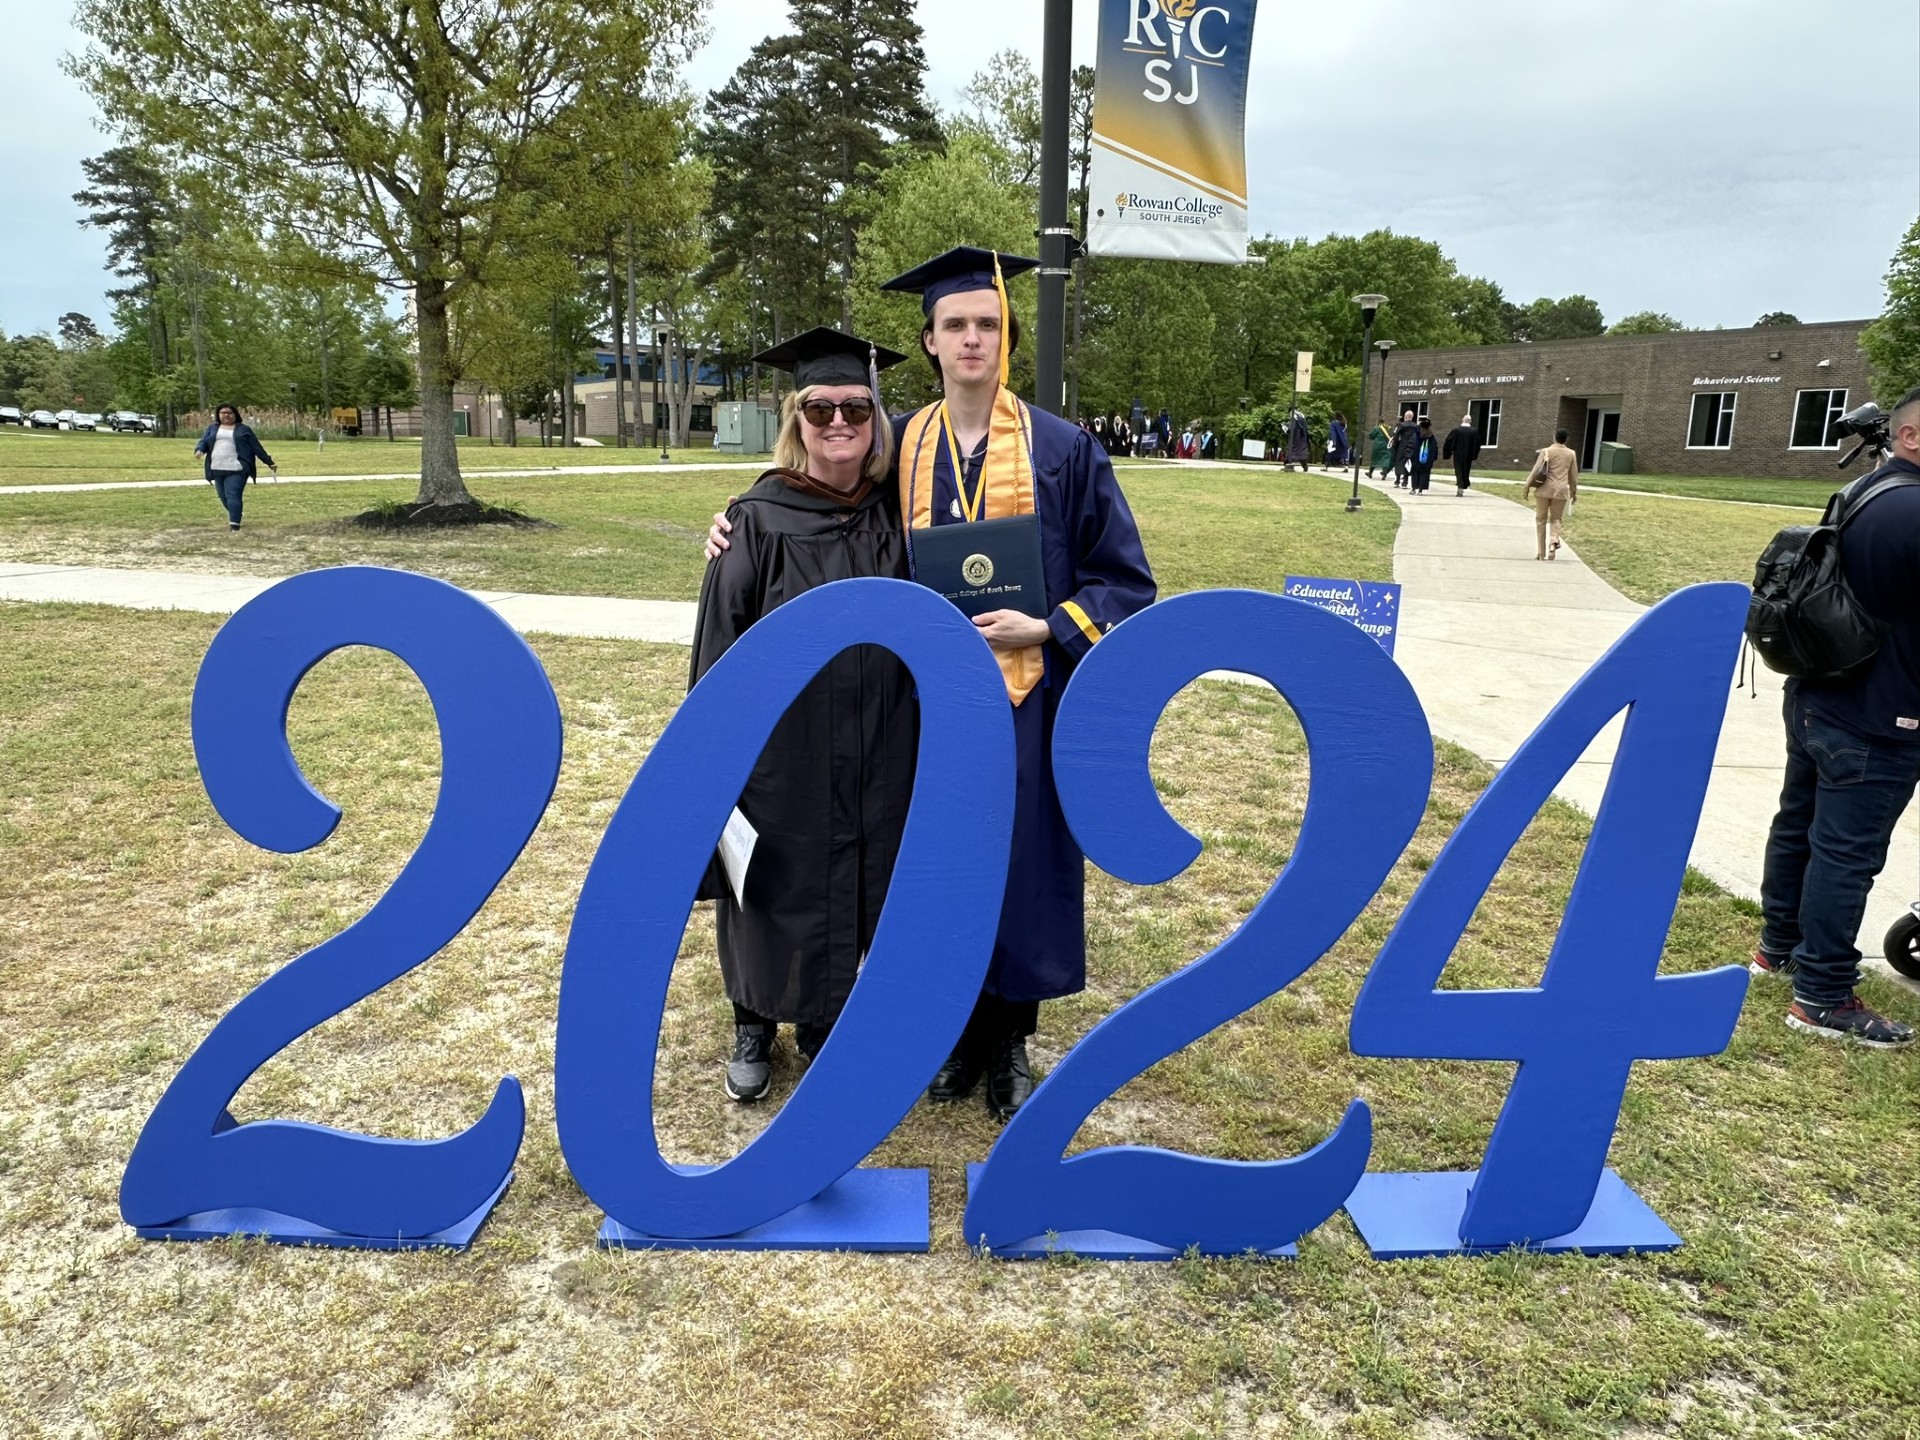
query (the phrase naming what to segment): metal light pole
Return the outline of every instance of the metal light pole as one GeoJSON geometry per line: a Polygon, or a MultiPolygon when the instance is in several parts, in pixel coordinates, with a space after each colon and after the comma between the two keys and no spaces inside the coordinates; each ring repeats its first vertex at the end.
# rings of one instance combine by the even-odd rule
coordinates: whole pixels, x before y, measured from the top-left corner
{"type": "MultiPolygon", "coordinates": [[[[672,326],[665,326],[657,334],[658,352],[666,357],[666,362],[671,368],[672,356],[670,337],[674,331],[672,326]]],[[[670,463],[669,442],[671,437],[670,432],[659,434],[661,449],[661,463],[670,463]]],[[[668,410],[670,417],[675,407],[672,402],[672,393],[670,388],[668,394],[668,410]]],[[[670,387],[674,383],[670,375],[664,383],[670,387]]],[[[658,430],[658,416],[656,412],[656,430],[658,430]]]]}
{"type": "Polygon", "coordinates": [[[300,436],[300,422],[296,383],[289,383],[288,387],[290,408],[293,413],[294,438],[297,440],[300,436]]]}
{"type": "Polygon", "coordinates": [[[1036,405],[1050,414],[1060,415],[1064,399],[1064,360],[1067,283],[1071,275],[1071,232],[1068,222],[1069,120],[1071,81],[1072,0],[1044,0],[1042,75],[1042,148],[1039,205],[1040,234],[1036,405]]]}
{"type": "Polygon", "coordinates": [[[1362,386],[1357,422],[1364,427],[1360,436],[1361,444],[1354,446],[1352,493],[1345,507],[1347,513],[1357,513],[1362,507],[1359,487],[1362,458],[1361,446],[1370,444],[1371,427],[1367,425],[1367,382],[1370,369],[1369,358],[1372,346],[1371,333],[1378,309],[1388,301],[1386,296],[1372,293],[1353,296],[1353,302],[1361,308],[1364,331],[1362,358],[1362,386]]]}

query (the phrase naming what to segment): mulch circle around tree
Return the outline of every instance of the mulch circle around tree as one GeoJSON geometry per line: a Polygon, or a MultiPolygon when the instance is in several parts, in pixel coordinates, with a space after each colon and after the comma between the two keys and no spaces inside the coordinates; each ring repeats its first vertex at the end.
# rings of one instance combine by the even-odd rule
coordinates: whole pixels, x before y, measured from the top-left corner
{"type": "Polygon", "coordinates": [[[451,505],[433,505],[414,502],[385,504],[350,518],[346,523],[363,528],[391,530],[458,528],[485,525],[500,525],[529,529],[558,529],[554,524],[509,507],[470,501],[451,505]]]}

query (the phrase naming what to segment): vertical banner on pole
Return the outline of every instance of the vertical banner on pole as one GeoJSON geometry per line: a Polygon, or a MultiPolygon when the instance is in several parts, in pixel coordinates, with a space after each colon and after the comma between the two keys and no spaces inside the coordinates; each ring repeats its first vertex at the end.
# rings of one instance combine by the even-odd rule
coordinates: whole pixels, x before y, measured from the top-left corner
{"type": "Polygon", "coordinates": [[[1100,31],[1094,102],[1088,247],[1092,254],[1241,264],[1247,259],[1248,221],[1244,120],[1256,0],[1100,0],[1100,31]]]}
{"type": "Polygon", "coordinates": [[[1296,353],[1296,365],[1294,387],[1297,394],[1310,394],[1312,389],[1314,362],[1314,352],[1301,351],[1296,353]]]}

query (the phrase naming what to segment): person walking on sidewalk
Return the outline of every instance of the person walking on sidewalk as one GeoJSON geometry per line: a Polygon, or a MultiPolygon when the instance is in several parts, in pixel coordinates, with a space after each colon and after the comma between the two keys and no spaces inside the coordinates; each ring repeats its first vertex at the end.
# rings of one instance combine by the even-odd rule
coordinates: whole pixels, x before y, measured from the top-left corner
{"type": "Polygon", "coordinates": [[[1393,431],[1383,420],[1368,434],[1368,463],[1367,478],[1371,480],[1377,473],[1384,478],[1391,469],[1394,451],[1393,431]]]}
{"type": "Polygon", "coordinates": [[[1471,471],[1481,452],[1482,446],[1478,433],[1473,427],[1472,415],[1468,413],[1456,428],[1449,432],[1443,445],[1442,458],[1452,460],[1455,466],[1457,494],[1463,496],[1471,486],[1471,471]]]}
{"type": "Polygon", "coordinates": [[[1534,502],[1536,522],[1536,560],[1553,560],[1562,544],[1562,524],[1567,507],[1576,501],[1579,473],[1578,456],[1567,446],[1568,430],[1560,429],[1555,432],[1555,443],[1540,452],[1527,481],[1525,494],[1534,502]]]}
{"type": "Polygon", "coordinates": [[[1841,530],[1841,561],[1848,585],[1861,606],[1887,629],[1880,648],[1862,675],[1844,684],[1789,680],[1783,700],[1788,759],[1779,810],[1770,829],[1762,882],[1763,932],[1750,969],[1759,975],[1790,975],[1794,993],[1786,1025],[1804,1033],[1883,1049],[1911,1045],[1915,1029],[1868,1009],[1855,994],[1859,976],[1858,933],[1873,882],[1885,865],[1891,834],[1920,782],[1920,388],[1900,400],[1891,417],[1893,457],[1885,467],[1847,487],[1849,502],[1887,479],[1906,481],[1876,498],[1841,530]]]}
{"type": "Polygon", "coordinates": [[[1431,420],[1423,419],[1418,424],[1416,439],[1410,459],[1410,482],[1412,493],[1418,495],[1427,493],[1434,464],[1439,459],[1440,441],[1433,435],[1431,420]]]}
{"type": "Polygon", "coordinates": [[[230,532],[241,529],[244,486],[257,478],[257,463],[263,461],[277,478],[277,466],[233,404],[223,404],[216,409],[214,421],[206,427],[194,453],[205,457],[204,476],[215,488],[228,515],[230,532]]]}
{"type": "Polygon", "coordinates": [[[1420,427],[1413,409],[1403,411],[1402,419],[1394,434],[1391,456],[1391,468],[1395,487],[1402,487],[1409,483],[1413,454],[1419,443],[1420,427]]]}

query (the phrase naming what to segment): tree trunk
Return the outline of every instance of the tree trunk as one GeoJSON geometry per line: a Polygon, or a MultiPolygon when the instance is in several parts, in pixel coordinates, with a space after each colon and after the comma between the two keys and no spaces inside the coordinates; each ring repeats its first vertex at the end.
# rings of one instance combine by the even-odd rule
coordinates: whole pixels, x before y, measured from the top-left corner
{"type": "Polygon", "coordinates": [[[608,275],[610,309],[615,345],[615,381],[614,402],[616,448],[626,447],[625,418],[626,377],[625,372],[624,317],[616,253],[610,242],[608,249],[608,275]]]}
{"type": "Polygon", "coordinates": [[[449,331],[445,282],[437,278],[422,279],[416,289],[420,408],[422,420],[421,483],[416,501],[425,506],[460,505],[474,503],[460,474],[453,416],[453,400],[449,358],[449,331]]]}
{"type": "Polygon", "coordinates": [[[576,377],[569,372],[563,379],[561,394],[562,407],[561,442],[563,448],[572,448],[576,437],[575,424],[575,391],[576,377]]]}

